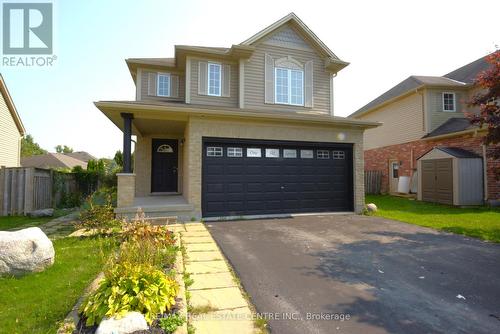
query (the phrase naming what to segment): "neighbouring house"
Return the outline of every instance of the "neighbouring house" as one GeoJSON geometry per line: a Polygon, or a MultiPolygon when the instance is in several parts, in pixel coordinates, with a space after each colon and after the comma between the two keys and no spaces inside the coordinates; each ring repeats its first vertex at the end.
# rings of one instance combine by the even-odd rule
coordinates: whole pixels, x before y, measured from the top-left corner
{"type": "Polygon", "coordinates": [[[0,91],[1,95],[0,100],[0,166],[9,167],[20,167],[21,138],[25,135],[25,129],[2,76],[0,73],[0,91]]]}
{"type": "Polygon", "coordinates": [[[78,160],[83,161],[87,163],[91,160],[98,160],[98,159],[89,153],[84,151],[77,151],[75,152],[65,153],[65,155],[72,157],[78,160]]]}
{"type": "Polygon", "coordinates": [[[127,64],[136,87],[135,101],[102,101],[94,103],[123,133],[124,172],[118,175],[118,215],[133,216],[140,207],[150,216],[208,217],[249,216],[313,212],[362,211],[364,204],[363,158],[363,133],[365,129],[377,127],[379,123],[334,117],[333,81],[336,74],[348,64],[337,57],[295,14],[291,13],[243,42],[226,48],[176,45],[174,58],[127,59],[127,64]],[[136,136],[134,173],[131,173],[131,135],[136,136]]]}
{"type": "Polygon", "coordinates": [[[419,199],[427,201],[458,205],[467,204],[480,204],[485,201],[494,202],[500,200],[500,182],[495,177],[495,170],[500,169],[500,161],[492,159],[492,148],[481,144],[486,131],[470,124],[465,114],[477,112],[477,108],[468,108],[467,101],[480,89],[472,83],[477,74],[487,69],[490,65],[484,57],[442,76],[411,76],[355,112],[349,116],[355,119],[382,122],[383,126],[365,131],[364,143],[365,171],[378,170],[382,172],[382,192],[397,193],[400,176],[411,177],[419,199]],[[459,197],[464,196],[476,186],[481,188],[483,194],[482,198],[473,200],[459,197]],[[458,162],[472,159],[477,162],[477,157],[481,157],[482,165],[469,168],[469,164],[458,162]],[[432,154],[426,157],[425,168],[419,167],[422,163],[417,161],[428,153],[432,154]],[[475,184],[466,184],[465,179],[475,180],[475,184]],[[442,149],[432,152],[434,148],[442,149]]]}
{"type": "MultiPolygon", "coordinates": [[[[86,170],[88,161],[81,160],[68,154],[62,153],[46,153],[48,154],[36,155],[21,158],[21,167],[31,167],[49,169],[71,169],[74,167],[79,166],[86,170]]],[[[81,152],[86,154],[84,157],[91,155],[85,152],[81,152]]]]}

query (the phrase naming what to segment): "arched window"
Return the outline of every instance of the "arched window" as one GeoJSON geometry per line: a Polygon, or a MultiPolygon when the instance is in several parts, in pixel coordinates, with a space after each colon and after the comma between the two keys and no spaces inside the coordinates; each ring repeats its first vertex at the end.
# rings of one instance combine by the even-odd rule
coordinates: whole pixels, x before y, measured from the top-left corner
{"type": "Polygon", "coordinates": [[[275,92],[275,103],[304,106],[304,65],[290,56],[275,60],[274,64],[275,92]]]}

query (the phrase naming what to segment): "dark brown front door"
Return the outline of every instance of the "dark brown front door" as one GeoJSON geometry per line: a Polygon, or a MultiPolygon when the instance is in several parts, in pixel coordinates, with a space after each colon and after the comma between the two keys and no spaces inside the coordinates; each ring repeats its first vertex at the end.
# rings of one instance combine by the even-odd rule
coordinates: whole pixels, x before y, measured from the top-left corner
{"type": "Polygon", "coordinates": [[[178,141],[169,139],[152,139],[152,169],[151,192],[177,192],[178,178],[177,171],[178,173],[178,141]]]}
{"type": "Polygon", "coordinates": [[[422,161],[422,200],[425,201],[453,205],[453,176],[452,159],[438,159],[434,160],[430,160],[422,161]]]}

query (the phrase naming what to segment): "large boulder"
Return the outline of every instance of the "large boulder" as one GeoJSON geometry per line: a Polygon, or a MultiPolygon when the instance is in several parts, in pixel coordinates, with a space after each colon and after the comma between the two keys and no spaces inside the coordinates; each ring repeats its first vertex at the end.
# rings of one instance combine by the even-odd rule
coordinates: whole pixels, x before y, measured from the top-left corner
{"type": "Polygon", "coordinates": [[[104,318],[99,325],[95,334],[125,334],[132,333],[136,331],[148,330],[149,328],[144,316],[138,312],[129,312],[119,319],[113,317],[109,318],[104,318]]]}
{"type": "Polygon", "coordinates": [[[366,207],[369,213],[370,212],[377,212],[378,210],[377,205],[373,203],[370,203],[366,205],[366,207]]]}
{"type": "Polygon", "coordinates": [[[43,271],[47,267],[54,263],[55,252],[52,243],[40,228],[36,227],[31,227],[22,230],[9,232],[10,231],[0,231],[0,275],[13,275],[18,276],[26,273],[43,271]]]}
{"type": "Polygon", "coordinates": [[[48,217],[52,217],[54,214],[54,209],[50,208],[46,209],[44,209],[33,211],[28,213],[29,216],[33,218],[48,217]]]}

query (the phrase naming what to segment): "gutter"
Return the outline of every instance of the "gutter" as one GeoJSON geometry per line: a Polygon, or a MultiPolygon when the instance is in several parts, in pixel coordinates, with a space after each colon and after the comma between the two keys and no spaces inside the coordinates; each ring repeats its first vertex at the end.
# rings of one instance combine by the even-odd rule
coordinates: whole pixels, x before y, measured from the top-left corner
{"type": "Polygon", "coordinates": [[[479,132],[483,132],[487,130],[483,129],[479,129],[475,128],[477,129],[470,129],[457,132],[454,132],[446,134],[436,136],[428,137],[421,138],[420,140],[427,141],[438,140],[443,139],[450,138],[467,134],[472,134],[476,137],[479,132]]]}
{"type": "Polygon", "coordinates": [[[307,122],[323,124],[327,123],[361,128],[365,129],[378,127],[383,124],[378,122],[355,120],[344,118],[336,118],[326,115],[308,115],[293,113],[273,114],[262,112],[247,110],[224,110],[219,107],[218,109],[203,108],[192,106],[184,106],[182,107],[169,105],[167,106],[147,104],[133,104],[118,102],[95,102],[96,107],[103,111],[116,111],[123,110],[140,112],[141,111],[147,111],[151,112],[158,111],[162,112],[166,111],[173,112],[177,112],[181,114],[201,116],[220,116],[250,118],[257,118],[281,121],[307,121],[307,122]]]}

